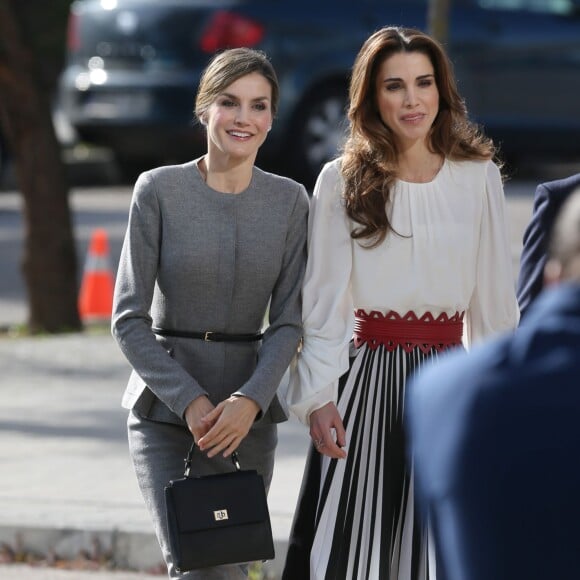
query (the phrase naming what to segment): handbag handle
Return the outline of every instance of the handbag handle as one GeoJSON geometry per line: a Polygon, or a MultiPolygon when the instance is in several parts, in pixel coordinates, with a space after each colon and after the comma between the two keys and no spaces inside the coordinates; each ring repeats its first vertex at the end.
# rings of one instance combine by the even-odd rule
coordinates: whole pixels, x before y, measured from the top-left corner
{"type": "MultiPolygon", "coordinates": [[[[191,468],[191,465],[194,453],[197,446],[194,440],[189,450],[186,458],[184,461],[185,465],[185,469],[184,473],[185,477],[189,477],[191,468]]],[[[241,471],[241,466],[238,457],[237,452],[232,452],[231,459],[236,471],[241,471]]]]}

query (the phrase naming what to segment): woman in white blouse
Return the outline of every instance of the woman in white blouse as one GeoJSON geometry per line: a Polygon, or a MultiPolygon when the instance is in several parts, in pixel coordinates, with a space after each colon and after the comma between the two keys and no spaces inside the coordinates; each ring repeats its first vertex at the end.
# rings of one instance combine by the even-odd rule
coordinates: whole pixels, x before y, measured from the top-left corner
{"type": "Polygon", "coordinates": [[[515,328],[519,320],[505,214],[503,186],[493,143],[468,121],[464,103],[457,91],[450,63],[439,43],[417,30],[387,27],[374,33],[363,45],[353,67],[350,90],[350,132],[341,157],[323,167],[314,190],[309,221],[309,257],[303,289],[304,344],[290,378],[288,401],[291,410],[309,427],[313,443],[307,463],[284,573],[284,580],[309,579],[357,580],[398,579],[435,579],[435,560],[427,538],[427,526],[414,509],[412,471],[406,460],[403,406],[406,378],[426,361],[448,348],[465,346],[494,332],[515,328]]]}

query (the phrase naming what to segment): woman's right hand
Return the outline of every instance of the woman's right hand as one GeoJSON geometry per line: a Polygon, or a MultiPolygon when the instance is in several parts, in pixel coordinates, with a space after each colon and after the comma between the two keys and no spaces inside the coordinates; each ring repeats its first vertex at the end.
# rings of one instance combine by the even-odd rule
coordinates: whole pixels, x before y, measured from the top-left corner
{"type": "Polygon", "coordinates": [[[310,435],[318,452],[332,458],[340,459],[346,457],[346,453],[343,448],[346,444],[346,434],[342,420],[334,402],[330,402],[322,407],[314,411],[310,415],[310,435]],[[336,441],[333,433],[333,429],[336,436],[336,441]]]}
{"type": "Polygon", "coordinates": [[[204,395],[198,397],[191,402],[186,409],[184,416],[188,427],[194,438],[195,443],[208,432],[212,425],[211,423],[203,422],[202,419],[215,408],[211,401],[204,395]]]}

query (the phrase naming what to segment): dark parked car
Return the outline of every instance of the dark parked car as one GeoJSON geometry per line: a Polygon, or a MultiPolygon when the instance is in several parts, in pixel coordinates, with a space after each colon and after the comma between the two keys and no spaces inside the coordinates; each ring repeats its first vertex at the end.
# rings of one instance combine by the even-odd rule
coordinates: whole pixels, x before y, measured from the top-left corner
{"type": "MultiPolygon", "coordinates": [[[[68,62],[61,79],[60,106],[82,141],[111,147],[123,167],[144,166],[193,158],[206,144],[202,131],[193,121],[193,102],[200,72],[212,53],[226,47],[246,45],[267,51],[278,73],[281,86],[281,100],[278,117],[259,159],[261,165],[285,169],[291,175],[310,185],[322,163],[334,155],[343,132],[348,75],[359,47],[371,31],[388,24],[426,28],[428,0],[252,0],[78,0],[71,7],[68,46],[68,62]]],[[[547,157],[579,155],[580,123],[580,0],[451,0],[449,50],[470,114],[500,143],[506,156],[537,154],[547,157]]]]}

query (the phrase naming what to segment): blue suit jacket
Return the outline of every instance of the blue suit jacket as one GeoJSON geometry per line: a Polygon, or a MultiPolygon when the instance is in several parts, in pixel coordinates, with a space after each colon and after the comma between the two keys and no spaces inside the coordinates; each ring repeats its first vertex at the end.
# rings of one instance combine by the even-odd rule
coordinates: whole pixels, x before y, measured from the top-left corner
{"type": "Polygon", "coordinates": [[[430,514],[439,557],[437,579],[460,580],[564,580],[580,578],[580,285],[566,284],[544,291],[531,308],[526,318],[514,333],[493,339],[476,347],[469,353],[451,353],[428,365],[408,385],[406,406],[408,434],[415,467],[417,495],[421,509],[430,514]]]}
{"type": "Polygon", "coordinates": [[[529,306],[543,288],[543,273],[551,230],[556,216],[564,202],[571,192],[580,186],[580,173],[567,178],[541,184],[536,188],[532,218],[525,231],[523,239],[523,247],[520,260],[520,268],[517,289],[517,294],[521,317],[525,315],[529,306]]]}

